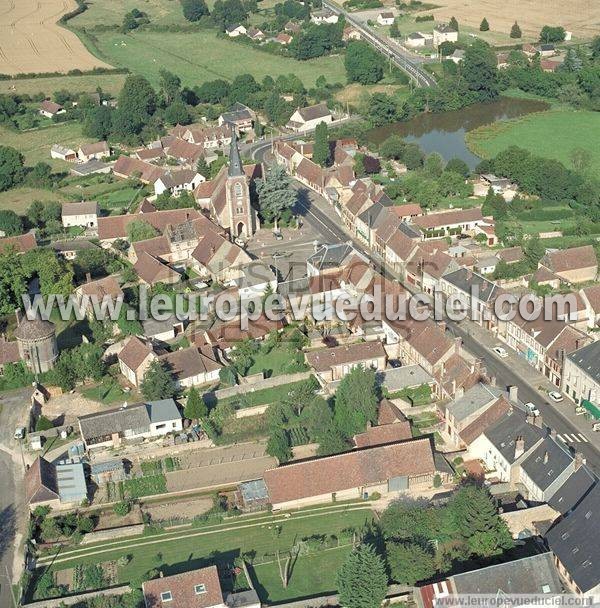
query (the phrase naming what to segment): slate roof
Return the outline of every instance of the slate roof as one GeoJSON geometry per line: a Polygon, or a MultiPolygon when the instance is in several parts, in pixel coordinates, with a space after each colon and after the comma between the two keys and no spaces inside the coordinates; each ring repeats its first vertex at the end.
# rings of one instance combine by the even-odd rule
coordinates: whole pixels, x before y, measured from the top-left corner
{"type": "Polygon", "coordinates": [[[531,480],[544,492],[555,481],[573,461],[572,456],[563,445],[559,445],[558,441],[548,436],[531,452],[521,464],[521,468],[525,471],[531,480]]]}
{"type": "Polygon", "coordinates": [[[570,360],[587,375],[591,377],[595,382],[600,382],[600,341],[596,341],[567,355],[567,358],[570,360]]]}
{"type": "Polygon", "coordinates": [[[497,285],[484,277],[465,268],[461,268],[453,272],[444,275],[444,280],[453,285],[458,289],[463,292],[473,296],[484,302],[491,302],[499,295],[500,291],[497,285]],[[476,287],[478,290],[477,294],[473,291],[476,287]]]}
{"type": "Polygon", "coordinates": [[[215,565],[170,576],[159,577],[143,583],[142,588],[146,608],[163,608],[167,606],[171,608],[208,608],[223,605],[223,598],[217,569],[215,565]],[[161,596],[162,592],[170,592],[172,599],[166,602],[162,601],[161,596]],[[205,592],[196,594],[196,585],[204,585],[205,592]]]}
{"type": "Polygon", "coordinates": [[[316,268],[321,271],[337,268],[341,265],[348,256],[352,253],[353,249],[352,245],[345,243],[338,243],[334,244],[323,244],[314,254],[309,257],[307,261],[316,268]]]}
{"type": "Polygon", "coordinates": [[[449,403],[447,407],[448,411],[453,414],[455,420],[459,422],[474,414],[494,400],[501,396],[502,391],[496,387],[490,386],[480,382],[465,392],[463,396],[449,403]]]}
{"type": "Polygon", "coordinates": [[[571,513],[550,529],[546,536],[547,543],[552,551],[559,559],[581,591],[584,593],[600,584],[600,527],[598,523],[600,519],[600,483],[595,486],[571,513]]]}
{"type": "Polygon", "coordinates": [[[429,384],[433,383],[433,379],[431,375],[424,370],[421,366],[417,365],[402,365],[404,366],[384,370],[378,374],[378,378],[381,384],[391,393],[397,392],[406,388],[416,387],[425,384],[429,384]]]}
{"type": "Polygon", "coordinates": [[[552,554],[548,552],[517,560],[491,566],[453,576],[452,581],[458,594],[495,594],[499,593],[508,594],[546,594],[562,594],[562,586],[555,566],[553,562],[552,554]]]}
{"type": "Polygon", "coordinates": [[[270,502],[274,504],[322,495],[386,482],[394,477],[432,474],[436,472],[430,438],[418,439],[358,450],[314,460],[293,463],[265,471],[263,477],[269,492],[270,502]]]}
{"type": "Polygon", "coordinates": [[[564,515],[571,511],[591,489],[598,481],[586,466],[582,466],[572,473],[566,481],[553,495],[548,501],[548,504],[554,509],[564,515]]]}

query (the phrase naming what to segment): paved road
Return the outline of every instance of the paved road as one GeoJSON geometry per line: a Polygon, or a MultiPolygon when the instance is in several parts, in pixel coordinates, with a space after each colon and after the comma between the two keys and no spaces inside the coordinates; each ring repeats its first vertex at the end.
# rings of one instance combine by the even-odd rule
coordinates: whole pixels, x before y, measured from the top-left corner
{"type": "Polygon", "coordinates": [[[20,503],[19,494],[16,490],[15,483],[15,468],[12,456],[4,451],[0,451],[0,606],[8,608],[14,605],[11,590],[11,585],[17,526],[17,514],[22,512],[24,506],[20,503]]]}
{"type": "Polygon", "coordinates": [[[323,0],[323,6],[328,8],[334,12],[345,17],[346,22],[350,24],[360,32],[363,39],[369,43],[414,80],[418,86],[432,86],[436,84],[435,78],[423,68],[423,59],[416,56],[395,43],[391,42],[387,37],[380,36],[371,28],[367,24],[363,23],[350,13],[344,10],[338,5],[328,0],[323,0]]]}

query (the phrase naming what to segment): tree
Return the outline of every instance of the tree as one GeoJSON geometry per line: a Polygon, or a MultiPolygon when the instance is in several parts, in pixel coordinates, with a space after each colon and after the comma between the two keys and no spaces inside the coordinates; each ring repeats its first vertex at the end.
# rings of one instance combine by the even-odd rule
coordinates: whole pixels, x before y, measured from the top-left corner
{"type": "Polygon", "coordinates": [[[376,92],[370,97],[367,112],[368,117],[374,126],[380,126],[394,122],[399,119],[399,114],[397,104],[393,97],[381,92],[376,92]]]}
{"type": "Polygon", "coordinates": [[[339,604],[345,608],[379,608],[387,595],[388,583],[384,562],[371,545],[363,544],[354,549],[345,560],[337,574],[337,584],[339,595],[339,604]]]}
{"type": "Polygon", "coordinates": [[[292,209],[296,203],[297,199],[297,191],[292,187],[292,183],[284,168],[275,164],[267,172],[264,178],[256,180],[256,189],[258,196],[260,213],[267,221],[276,222],[280,219],[282,214],[285,210],[292,209]]]}
{"type": "Polygon", "coordinates": [[[380,144],[379,151],[382,157],[386,159],[394,159],[398,160],[402,158],[405,150],[405,141],[398,135],[391,135],[380,144]]]}
{"type": "Polygon", "coordinates": [[[180,101],[181,80],[178,76],[163,68],[159,69],[160,85],[160,89],[164,96],[165,102],[168,105],[179,99],[180,101]]]}
{"type": "Polygon", "coordinates": [[[565,29],[561,26],[550,26],[546,25],[541,28],[540,34],[540,41],[544,43],[554,43],[561,42],[565,40],[566,33],[565,29]]]}
{"type": "Polygon", "coordinates": [[[315,138],[313,152],[313,161],[323,167],[329,165],[330,161],[330,150],[327,124],[324,122],[320,122],[315,129],[315,138]]]}
{"type": "Polygon", "coordinates": [[[293,112],[293,107],[291,103],[282,98],[278,90],[274,89],[272,91],[265,101],[264,108],[266,114],[270,122],[278,126],[282,126],[287,123],[293,112]]]}
{"type": "Polygon", "coordinates": [[[370,368],[354,367],[341,381],[335,396],[334,418],[338,427],[346,437],[351,437],[356,434],[364,431],[368,422],[375,423],[377,419],[378,395],[378,387],[374,370],[370,368]]]}
{"type": "Polygon", "coordinates": [[[452,16],[448,24],[451,29],[458,32],[459,30],[459,25],[457,19],[453,16],[452,16]]]}
{"type": "Polygon", "coordinates": [[[466,162],[461,159],[457,158],[453,158],[448,161],[445,168],[445,171],[452,172],[462,176],[462,177],[467,178],[470,174],[470,170],[466,162]]]}
{"type": "Polygon", "coordinates": [[[511,28],[510,34],[510,38],[515,39],[520,39],[522,36],[522,32],[520,27],[518,24],[516,20],[515,22],[511,28]]]}
{"type": "Polygon", "coordinates": [[[194,90],[200,103],[207,103],[214,104],[221,103],[229,94],[230,86],[229,82],[221,79],[216,80],[203,83],[200,87],[195,87],[194,90]]]}
{"type": "Polygon", "coordinates": [[[489,31],[490,28],[487,19],[484,17],[481,22],[479,27],[480,31],[484,32],[489,31]]]}
{"type": "Polygon", "coordinates": [[[593,59],[598,59],[600,56],[600,36],[595,36],[597,37],[594,37],[590,45],[593,59]]]}
{"type": "Polygon", "coordinates": [[[184,409],[184,416],[189,419],[198,422],[199,419],[205,419],[208,415],[208,409],[205,402],[196,388],[192,387],[189,392],[185,408],[184,409]]]}
{"type": "Polygon", "coordinates": [[[396,20],[395,18],[390,28],[389,35],[393,38],[397,38],[401,37],[401,34],[396,20]]]}
{"type": "Polygon", "coordinates": [[[126,516],[131,510],[132,506],[130,501],[120,501],[114,505],[113,509],[116,514],[122,517],[126,516]]]}
{"type": "Polygon", "coordinates": [[[402,159],[408,170],[414,170],[420,168],[423,164],[423,154],[421,150],[417,144],[413,143],[410,143],[405,146],[405,150],[402,159]]]}
{"type": "Polygon", "coordinates": [[[383,58],[377,51],[366,42],[362,41],[350,41],[347,47],[345,59],[345,66],[349,82],[357,82],[364,85],[378,83],[383,77],[383,58]]]}
{"type": "Polygon", "coordinates": [[[113,110],[107,106],[98,106],[86,111],[83,123],[83,134],[87,137],[99,140],[106,140],[113,129],[112,121],[113,117],[113,110]]]}
{"type": "Polygon", "coordinates": [[[499,91],[497,63],[497,59],[494,52],[488,44],[481,40],[476,40],[466,49],[464,59],[461,64],[462,68],[462,74],[468,85],[469,89],[475,93],[480,101],[489,101],[498,97],[499,91]]]}
{"type": "Polygon", "coordinates": [[[40,415],[36,422],[35,428],[36,432],[46,431],[52,429],[54,426],[52,422],[48,418],[43,415],[40,415]]]}
{"type": "Polygon", "coordinates": [[[319,442],[319,446],[317,452],[317,456],[324,456],[341,453],[347,451],[351,448],[349,441],[341,430],[333,423],[326,427],[321,428],[322,433],[319,442]]]}
{"type": "Polygon", "coordinates": [[[150,224],[144,220],[134,220],[128,224],[126,229],[129,241],[133,243],[140,241],[145,240],[158,236],[158,231],[150,224]]]}
{"type": "Polygon", "coordinates": [[[151,363],[143,378],[141,385],[141,391],[144,397],[149,400],[155,400],[171,398],[176,394],[176,387],[172,375],[160,361],[154,359],[151,363]]]}
{"type": "Polygon", "coordinates": [[[213,6],[211,16],[214,23],[223,30],[229,25],[244,23],[247,19],[248,13],[241,0],[216,0],[213,6]]]}
{"type": "Polygon", "coordinates": [[[184,125],[190,124],[191,120],[191,115],[189,110],[185,103],[180,99],[176,99],[164,110],[164,119],[166,123],[173,125],[179,124],[184,125]]]}
{"type": "Polygon", "coordinates": [[[16,186],[22,182],[25,176],[24,161],[23,155],[14,148],[7,146],[0,146],[0,192],[7,190],[16,186]]]}
{"type": "Polygon", "coordinates": [[[140,75],[130,75],[126,79],[118,99],[118,107],[113,116],[113,127],[117,135],[125,137],[134,134],[138,134],[147,123],[156,110],[156,93],[146,78],[140,75]]]}
{"type": "Polygon", "coordinates": [[[208,8],[204,0],[180,0],[184,17],[187,21],[194,22],[199,21],[201,17],[209,14],[208,8]]]}
{"type": "Polygon", "coordinates": [[[386,543],[386,555],[391,577],[397,583],[414,586],[418,582],[426,580],[432,577],[436,572],[433,555],[427,550],[418,544],[413,542],[392,542],[386,543]]]}
{"type": "Polygon", "coordinates": [[[444,170],[444,161],[441,155],[436,152],[434,152],[426,157],[424,164],[424,172],[428,175],[433,178],[439,178],[444,170]]]}
{"type": "Polygon", "coordinates": [[[292,452],[287,432],[281,428],[276,428],[271,431],[266,448],[266,453],[271,456],[277,459],[280,464],[288,462],[292,457],[292,452]]]}
{"type": "Polygon", "coordinates": [[[0,230],[4,232],[5,236],[12,236],[22,234],[23,230],[23,222],[21,217],[11,210],[0,210],[0,230]]]}

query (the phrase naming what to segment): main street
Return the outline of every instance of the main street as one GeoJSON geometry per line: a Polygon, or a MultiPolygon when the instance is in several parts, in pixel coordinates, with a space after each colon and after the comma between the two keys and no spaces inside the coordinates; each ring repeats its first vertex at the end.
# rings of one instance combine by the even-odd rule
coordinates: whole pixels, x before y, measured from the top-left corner
{"type": "MultiPolygon", "coordinates": [[[[583,453],[591,469],[600,477],[600,434],[591,431],[591,425],[581,417],[574,416],[574,404],[566,398],[559,404],[550,401],[547,394],[548,390],[552,390],[552,386],[547,379],[509,349],[509,356],[505,359],[498,357],[491,349],[498,342],[493,335],[468,320],[460,323],[447,320],[446,323],[449,333],[462,337],[463,347],[474,357],[483,359],[489,375],[496,377],[498,385],[505,388],[514,385],[518,387],[519,399],[524,402],[533,402],[540,410],[544,423],[556,431],[559,437],[567,446],[583,453]]],[[[383,274],[390,274],[379,260],[341,227],[341,219],[328,202],[322,197],[295,181],[294,185],[302,194],[297,205],[297,210],[321,237],[322,243],[335,243],[352,241],[356,249],[369,259],[376,269],[383,274]]],[[[271,144],[256,147],[255,158],[266,163],[272,162],[272,156],[268,152],[271,144]]]]}

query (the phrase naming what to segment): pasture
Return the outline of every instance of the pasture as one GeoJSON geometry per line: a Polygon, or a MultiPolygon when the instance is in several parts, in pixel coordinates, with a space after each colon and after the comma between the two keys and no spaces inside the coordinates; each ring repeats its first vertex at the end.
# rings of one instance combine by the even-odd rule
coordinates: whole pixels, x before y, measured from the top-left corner
{"type": "Polygon", "coordinates": [[[5,80],[0,80],[0,94],[24,94],[35,95],[41,93],[47,96],[51,96],[56,91],[63,89],[70,91],[92,93],[99,87],[104,91],[115,96],[121,91],[126,74],[111,74],[77,75],[68,75],[52,77],[5,80]]]}
{"type": "Polygon", "coordinates": [[[514,120],[498,122],[484,126],[467,133],[466,140],[469,147],[474,153],[486,158],[492,157],[512,145],[522,147],[537,155],[558,160],[571,169],[578,168],[573,165],[572,158],[574,150],[584,150],[589,154],[590,163],[583,171],[600,177],[600,149],[596,143],[600,137],[600,114],[589,111],[556,110],[547,112],[535,113],[514,120]]]}
{"type": "Polygon", "coordinates": [[[158,82],[160,69],[164,68],[180,76],[184,85],[191,86],[219,78],[232,80],[239,74],[250,73],[259,81],[267,75],[274,77],[295,73],[307,87],[313,86],[317,78],[322,74],[330,82],[344,82],[346,78],[342,55],[324,57],[308,61],[301,61],[264,52],[252,47],[217,36],[213,29],[189,33],[143,31],[125,35],[113,32],[95,32],[95,43],[101,55],[116,66],[129,68],[132,73],[144,74],[155,86],[158,82]]]}
{"type": "Polygon", "coordinates": [[[96,67],[111,67],[89,53],[75,34],[57,24],[58,19],[64,14],[73,10],[78,6],[74,0],[47,0],[40,2],[33,0],[0,0],[0,73],[7,74],[51,72],[66,72],[73,69],[90,70],[96,67]]]}

